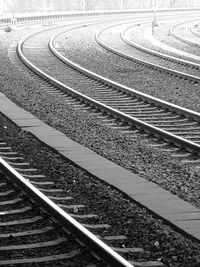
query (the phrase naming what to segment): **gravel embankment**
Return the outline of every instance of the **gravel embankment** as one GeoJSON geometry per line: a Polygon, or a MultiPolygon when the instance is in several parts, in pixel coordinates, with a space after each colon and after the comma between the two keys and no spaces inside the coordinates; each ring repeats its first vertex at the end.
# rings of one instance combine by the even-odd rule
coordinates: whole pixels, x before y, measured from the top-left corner
{"type": "MultiPolygon", "coordinates": [[[[14,57],[7,50],[16,34],[12,33],[0,38],[1,53],[0,58],[3,67],[0,71],[0,90],[20,106],[28,110],[47,123],[62,131],[70,138],[92,149],[102,155],[150,180],[155,182],[199,207],[199,183],[198,174],[190,172],[189,167],[183,166],[178,162],[171,159],[169,155],[160,152],[154,149],[150,149],[142,138],[133,140],[126,137],[104,125],[93,116],[73,109],[59,98],[55,98],[42,91],[40,85],[27,74],[22,73],[7,57],[14,57]]],[[[66,192],[70,190],[71,195],[84,204],[88,204],[102,217],[103,221],[112,224],[119,233],[128,235],[136,246],[140,245],[150,252],[146,255],[146,259],[159,259],[171,266],[197,267],[200,261],[200,246],[196,243],[183,238],[161,222],[156,220],[144,210],[137,207],[108,186],[104,185],[57,154],[43,146],[28,134],[20,130],[4,118],[2,116],[0,130],[2,136],[15,150],[26,154],[26,159],[43,173],[64,187],[66,192]],[[105,217],[105,210],[109,211],[105,217]]],[[[89,55],[93,60],[92,69],[97,59],[102,71],[110,70],[106,64],[102,64],[102,49],[95,50],[93,44],[87,38],[75,45],[74,41],[68,39],[71,56],[77,57],[77,60],[81,61],[80,49],[85,53],[85,59],[89,55]],[[87,44],[84,51],[82,42],[87,44]]],[[[136,77],[133,68],[137,71],[138,78],[136,82],[137,87],[140,79],[141,90],[145,82],[141,75],[147,75],[147,70],[142,72],[138,67],[132,67],[132,72],[127,65],[125,70],[124,63],[118,62],[113,72],[118,68],[117,75],[121,72],[124,80],[127,76],[127,72],[131,73],[133,82],[136,77]]],[[[115,64],[116,56],[106,58],[107,63],[112,61],[111,69],[115,64]]],[[[109,73],[112,77],[115,73],[109,73]]],[[[167,80],[163,86],[167,86],[167,80]]]]}

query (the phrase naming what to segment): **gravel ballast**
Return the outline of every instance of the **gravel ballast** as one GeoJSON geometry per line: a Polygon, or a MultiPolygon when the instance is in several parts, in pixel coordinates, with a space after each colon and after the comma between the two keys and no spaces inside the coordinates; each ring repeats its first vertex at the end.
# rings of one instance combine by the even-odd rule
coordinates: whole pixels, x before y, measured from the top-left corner
{"type": "MultiPolygon", "coordinates": [[[[153,71],[146,67],[137,65],[106,51],[107,50],[101,48],[94,40],[94,34],[98,31],[97,26],[92,27],[82,28],[81,29],[72,31],[62,35],[57,40],[57,46],[60,45],[59,51],[65,56],[71,60],[92,71],[136,90],[143,92],[170,102],[180,106],[200,112],[199,89],[199,84],[193,84],[175,77],[166,75],[166,74],[153,71]]],[[[141,35],[139,35],[139,40],[141,40],[141,35]]]]}
{"type": "MultiPolygon", "coordinates": [[[[27,74],[21,73],[13,63],[8,64],[7,59],[6,40],[8,43],[9,38],[7,38],[2,46],[2,51],[6,51],[2,55],[2,63],[6,64],[2,71],[2,91],[12,100],[20,106],[31,112],[42,120],[48,124],[65,133],[68,137],[93,150],[99,154],[132,171],[151,181],[155,182],[164,188],[186,200],[198,207],[200,206],[200,201],[198,197],[199,193],[199,184],[198,173],[194,172],[190,172],[190,166],[183,166],[176,160],[166,153],[163,153],[156,149],[150,148],[147,141],[141,136],[134,139],[129,138],[123,135],[118,131],[110,128],[103,123],[94,116],[90,115],[89,112],[83,112],[74,109],[63,101],[61,97],[51,95],[42,90],[41,85],[27,74]],[[13,81],[13,75],[15,78],[13,81]]],[[[16,33],[11,33],[8,37],[10,37],[10,42],[14,42],[12,38],[16,38],[16,33]]],[[[9,58],[13,59],[14,53],[9,53],[9,58]]]]}
{"type": "MultiPolygon", "coordinates": [[[[91,116],[86,112],[83,113],[74,109],[63,102],[61,98],[56,98],[41,90],[41,86],[27,74],[22,73],[10,60],[14,54],[8,54],[8,48],[15,38],[19,37],[18,33],[14,32],[0,37],[1,47],[1,60],[3,68],[0,71],[0,90],[16,103],[20,106],[30,111],[35,115],[47,123],[64,132],[70,138],[88,147],[111,160],[132,171],[139,174],[149,180],[154,181],[161,185],[165,188],[187,200],[193,204],[199,207],[199,183],[198,174],[190,172],[190,168],[186,166],[182,166],[178,161],[174,161],[169,155],[160,152],[154,149],[150,149],[142,138],[133,140],[124,136],[117,131],[105,126],[101,121],[97,121],[95,116],[91,116]]],[[[121,225],[122,219],[127,228],[127,234],[132,236],[135,243],[146,244],[147,239],[150,240],[150,247],[145,249],[152,251],[149,258],[160,259],[169,266],[198,266],[199,262],[200,248],[196,243],[187,240],[172,231],[160,222],[154,220],[149,213],[145,218],[146,211],[142,209],[135,214],[135,205],[126,200],[118,200],[122,196],[117,193],[111,193],[112,190],[87,174],[83,171],[77,170],[75,166],[41,145],[38,141],[26,133],[19,130],[2,117],[1,132],[3,136],[16,150],[26,154],[29,161],[32,162],[33,166],[41,170],[53,180],[59,180],[59,184],[64,184],[66,188],[74,187],[73,178],[76,177],[77,193],[79,187],[83,191],[82,196],[86,195],[87,198],[83,197],[83,202],[90,200],[91,205],[96,206],[97,198],[92,205],[92,198],[98,193],[99,206],[96,210],[102,210],[102,216],[105,217],[104,212],[107,208],[119,222],[112,225],[121,225]],[[142,231],[136,232],[135,228],[129,227],[134,225],[142,231]],[[108,205],[112,201],[113,205],[108,205]],[[87,180],[87,186],[84,184],[87,180]]],[[[96,53],[92,46],[89,53],[96,53]]],[[[76,47],[74,47],[74,52],[74,56],[77,57],[76,47]]],[[[122,71],[124,67],[122,63],[121,67],[122,71]]],[[[106,218],[109,222],[111,218],[106,218]]],[[[99,56],[101,49],[99,49],[99,56]]]]}
{"type": "MultiPolygon", "coordinates": [[[[101,50],[91,39],[95,29],[89,29],[83,33],[78,31],[78,34],[73,31],[61,36],[63,42],[60,43],[61,47],[60,49],[65,56],[85,67],[93,71],[114,79],[115,78],[123,83],[124,80],[128,85],[136,80],[136,89],[140,90],[147,93],[149,89],[149,85],[157,83],[159,88],[156,87],[162,97],[168,92],[172,94],[173,88],[169,82],[167,84],[168,77],[153,72],[153,71],[136,66],[122,59],[119,62],[119,58],[111,54],[101,50]],[[139,75],[141,78],[141,85],[138,89],[137,81],[139,75]],[[120,67],[125,73],[120,74],[116,71],[120,67]],[[132,68],[137,69],[137,73],[131,72],[132,68]],[[161,88],[161,78],[164,85],[161,88]],[[90,64],[85,61],[88,57],[90,64]],[[85,57],[78,56],[84,53],[85,57]],[[109,61],[111,65],[104,64],[109,61]],[[148,77],[148,79],[144,79],[144,77],[148,77]],[[90,60],[93,56],[93,61],[90,60]],[[125,75],[126,73],[126,80],[125,80],[125,75]]],[[[198,201],[199,188],[198,173],[190,173],[189,167],[182,165],[168,155],[149,148],[143,140],[139,138],[135,140],[127,140],[131,145],[131,149],[128,145],[125,150],[121,149],[120,154],[122,158],[127,159],[122,163],[127,169],[126,165],[132,162],[134,166],[132,170],[148,179],[149,175],[151,176],[150,180],[155,182],[181,197],[196,205],[191,198],[192,194],[197,201],[198,201]],[[186,198],[182,195],[188,194],[189,193],[190,197],[186,198]],[[194,190],[190,188],[196,185],[194,190]],[[148,177],[145,176],[148,171],[148,177]],[[129,153],[131,157],[127,157],[129,153]],[[143,162],[141,164],[141,156],[143,162]]],[[[118,162],[117,151],[118,151],[117,146],[114,145],[113,149],[112,160],[118,162]]],[[[183,101],[191,101],[195,104],[200,104],[195,102],[193,98],[189,98],[185,95],[182,95],[183,101]]],[[[196,91],[195,86],[188,83],[188,86],[191,86],[196,91]]],[[[178,83],[178,80],[171,78],[174,82],[178,83]]],[[[120,138],[120,142],[125,139],[120,138]]],[[[98,151],[101,151],[100,146],[98,151]]]]}

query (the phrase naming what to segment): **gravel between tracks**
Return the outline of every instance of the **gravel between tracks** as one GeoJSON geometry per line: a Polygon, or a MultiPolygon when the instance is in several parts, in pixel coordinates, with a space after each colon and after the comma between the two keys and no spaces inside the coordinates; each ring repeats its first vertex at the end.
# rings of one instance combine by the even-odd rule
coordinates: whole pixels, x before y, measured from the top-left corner
{"type": "MultiPolygon", "coordinates": [[[[20,106],[30,111],[39,118],[65,133],[70,138],[89,147],[104,156],[152,181],[154,181],[197,206],[200,207],[199,198],[199,181],[197,173],[191,173],[189,167],[183,166],[178,162],[171,159],[167,154],[163,154],[157,150],[149,148],[143,139],[132,140],[123,136],[117,131],[109,129],[94,117],[84,113],[74,110],[60,99],[56,99],[41,90],[40,84],[31,79],[30,76],[20,72],[12,62],[8,59],[8,46],[13,42],[13,38],[19,38],[21,34],[13,33],[0,37],[1,52],[0,56],[2,67],[0,71],[0,90],[20,106]],[[48,97],[48,104],[46,100],[48,97]]],[[[1,124],[0,128],[1,134],[14,149],[22,153],[26,153],[26,159],[45,174],[53,180],[59,180],[58,184],[64,186],[66,191],[70,190],[71,194],[80,201],[80,197],[84,205],[88,201],[96,210],[104,222],[110,222],[110,216],[112,216],[116,230],[120,233],[127,234],[134,241],[134,245],[144,245],[146,250],[151,252],[145,257],[151,259],[160,259],[169,266],[174,266],[197,267],[200,261],[200,246],[195,243],[185,239],[172,231],[160,221],[155,220],[143,210],[130,203],[108,186],[104,185],[83,171],[50,150],[42,146],[38,141],[28,134],[20,130],[1,115],[1,124]],[[108,210],[107,217],[103,214],[105,210],[108,210]],[[112,200],[112,206],[109,204],[112,200]]],[[[76,49],[73,49],[74,55],[77,56],[76,49]]],[[[89,53],[98,53],[92,49],[89,53]]],[[[125,66],[121,66],[123,71],[125,66]]],[[[9,57],[13,57],[10,53],[9,57]]],[[[97,52],[100,53],[101,49],[97,52]]]]}

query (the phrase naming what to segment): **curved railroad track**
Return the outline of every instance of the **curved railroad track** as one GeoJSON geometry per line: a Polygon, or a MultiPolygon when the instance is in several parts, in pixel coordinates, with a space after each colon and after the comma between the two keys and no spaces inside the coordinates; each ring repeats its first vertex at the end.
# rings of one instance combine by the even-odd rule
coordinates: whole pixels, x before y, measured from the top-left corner
{"type": "Polygon", "coordinates": [[[199,20],[196,19],[191,21],[179,23],[174,25],[171,28],[170,26],[169,32],[175,39],[191,46],[191,45],[194,46],[198,47],[200,46],[199,41],[199,35],[197,31],[195,30],[195,26],[198,25],[199,21],[199,20]]]}
{"type": "MultiPolygon", "coordinates": [[[[172,73],[175,68],[175,73],[181,72],[182,77],[186,77],[191,80],[192,76],[195,81],[195,77],[199,78],[199,74],[198,71],[200,66],[199,65],[199,57],[197,56],[185,53],[186,54],[180,52],[180,50],[170,47],[169,46],[169,50],[165,50],[164,53],[155,51],[156,50],[150,49],[134,42],[129,39],[128,35],[129,31],[131,33],[133,27],[131,26],[130,26],[121,33],[121,37],[123,40],[125,42],[131,46],[136,48],[148,54],[152,55],[152,61],[155,55],[155,63],[161,66],[164,70],[165,66],[164,61],[168,61],[172,63],[171,65],[172,73]],[[156,61],[156,58],[163,59],[163,62],[156,61]],[[173,54],[168,56],[165,52],[173,54]],[[184,72],[186,75],[184,76],[184,72]]],[[[147,26],[147,35],[151,35],[151,28],[147,26]]],[[[159,49],[163,50],[166,48],[164,46],[159,49]]],[[[173,35],[169,29],[170,34],[173,36],[173,35]]],[[[151,62],[149,59],[149,63],[151,62]]],[[[189,45],[189,40],[188,43],[189,45]]]]}
{"type": "MultiPolygon", "coordinates": [[[[57,52],[53,46],[53,38],[50,43],[51,51],[57,55],[64,63],[54,57],[47,49],[49,39],[57,30],[52,28],[52,30],[34,35],[21,41],[18,47],[18,52],[21,58],[35,71],[43,75],[59,88],[64,94],[73,95],[86,105],[93,107],[114,117],[114,123],[119,122],[116,127],[122,128],[122,131],[126,132],[130,135],[135,135],[137,129],[141,129],[162,139],[169,143],[173,143],[179,148],[170,148],[164,142],[164,146],[167,150],[171,150],[174,156],[181,158],[183,162],[190,163],[199,164],[198,156],[200,149],[200,145],[199,132],[200,128],[199,119],[199,113],[193,112],[138,92],[134,90],[113,82],[97,75],[77,66],[65,59],[57,52]],[[51,65],[56,65],[57,73],[52,69],[51,65]],[[32,52],[34,47],[37,54],[36,60],[36,54],[32,52]],[[185,153],[183,148],[191,153],[185,153]],[[77,79],[79,82],[77,85],[77,79]],[[124,129],[124,123],[126,124],[124,129]]],[[[70,103],[74,101],[70,96],[66,96],[66,100],[70,103]]]]}
{"type": "MultiPolygon", "coordinates": [[[[96,39],[99,44],[104,48],[126,59],[143,65],[154,69],[155,70],[187,80],[198,84],[200,80],[199,75],[199,70],[200,66],[198,58],[194,59],[184,59],[175,55],[168,55],[165,53],[159,52],[152,49],[146,47],[130,39],[129,34],[138,24],[134,23],[121,27],[117,24],[118,25],[109,26],[100,30],[96,35],[96,39]],[[123,47],[123,50],[116,48],[114,42],[111,41],[112,37],[112,31],[117,32],[115,28],[119,28],[118,32],[120,37],[115,37],[115,42],[122,43],[124,42],[133,48],[131,50],[127,47],[123,47]]],[[[147,35],[151,33],[151,27],[148,27],[147,35]]]]}
{"type": "Polygon", "coordinates": [[[138,247],[132,247],[130,248],[121,246],[126,238],[126,236],[113,236],[109,235],[110,224],[97,223],[98,220],[96,215],[84,212],[78,213],[79,208],[84,210],[84,205],[76,205],[73,201],[61,188],[57,188],[55,184],[46,177],[42,175],[21,157],[3,142],[0,142],[0,167],[1,171],[0,196],[0,214],[1,218],[0,227],[1,231],[0,266],[22,266],[28,264],[35,264],[39,266],[59,266],[70,263],[75,266],[89,266],[92,264],[95,266],[105,266],[107,263],[110,266],[140,266],[163,266],[162,262],[150,261],[152,262],[132,261],[128,262],[123,258],[113,251],[114,250],[124,256],[145,253],[143,249],[138,247]],[[68,210],[68,215],[65,211],[63,210],[68,210]],[[107,245],[101,241],[107,242],[107,245]],[[92,230],[94,234],[90,234],[92,230]],[[76,221],[81,221],[81,224],[76,221]]]}
{"type": "MultiPolygon", "coordinates": [[[[60,93],[58,93],[57,89],[52,86],[49,85],[47,80],[47,82],[42,82],[44,83],[44,87],[46,87],[46,90],[49,90],[49,92],[53,92],[52,91],[61,95],[63,95],[68,103],[72,103],[75,105],[76,105],[81,108],[81,107],[77,101],[70,97],[66,97],[65,93],[63,93],[64,88],[65,89],[62,85],[62,92],[60,93]]],[[[142,262],[138,263],[134,263],[136,267],[137,266],[147,266],[145,265],[152,266],[158,266],[163,265],[159,262],[158,262],[140,263],[142,262]]],[[[129,134],[133,134],[134,135],[137,131],[137,130],[132,131],[128,125],[127,125],[126,129],[122,128],[121,125],[116,124],[115,121],[116,120],[113,120],[114,122],[110,124],[112,125],[116,125],[114,126],[117,127],[124,129],[122,130],[124,131],[128,130],[129,134]]],[[[46,184],[44,183],[44,185],[45,187],[50,186],[50,187],[49,191],[51,188],[51,182],[50,182],[45,179],[44,181],[37,182],[34,184],[38,184],[41,189],[41,184],[39,183],[47,182],[46,184]],[[49,182],[49,186],[48,184],[49,182]]],[[[26,172],[31,172],[26,176],[29,180],[30,178],[32,179],[34,175],[30,173],[33,171],[33,172],[35,171],[30,169],[26,172]]],[[[43,180],[44,177],[41,177],[39,174],[38,178],[43,180]]],[[[102,91],[106,89],[108,87],[104,87],[103,86],[102,91]]],[[[83,104],[83,108],[88,108],[84,105],[86,104],[83,104]]],[[[65,77],[69,79],[71,77],[69,76],[65,77]]],[[[40,49],[42,50],[43,48],[41,45],[40,49]]],[[[46,189],[42,191],[44,191],[49,189],[44,188],[46,189]]],[[[34,48],[33,46],[31,47],[30,45],[30,48],[34,48]]],[[[93,112],[97,112],[95,111],[92,109],[93,112]]],[[[111,96],[113,95],[113,92],[110,93],[112,93],[111,96]]],[[[126,101],[126,98],[123,99],[126,101]]],[[[37,175],[35,175],[36,177],[37,180],[37,175]]],[[[78,207],[77,207],[78,210],[80,208],[78,207]]],[[[86,217],[89,215],[85,215],[86,217]]],[[[87,83],[84,84],[88,85],[87,83]]],[[[90,81],[89,84],[90,86],[90,81]]],[[[110,109],[109,112],[110,114],[110,109]]],[[[121,251],[123,250],[122,248],[121,251]]],[[[60,74],[59,72],[58,74],[60,74]]],[[[92,103],[91,101],[90,103],[92,103]]],[[[101,116],[100,114],[99,116],[101,116]]],[[[76,210],[76,206],[75,209],[76,210]]],[[[18,170],[19,172],[19,169],[18,170]]],[[[90,215],[89,216],[90,218],[90,215]]],[[[77,217],[78,219],[78,216],[77,217]]],[[[120,249],[119,250],[120,252],[120,249]]]]}

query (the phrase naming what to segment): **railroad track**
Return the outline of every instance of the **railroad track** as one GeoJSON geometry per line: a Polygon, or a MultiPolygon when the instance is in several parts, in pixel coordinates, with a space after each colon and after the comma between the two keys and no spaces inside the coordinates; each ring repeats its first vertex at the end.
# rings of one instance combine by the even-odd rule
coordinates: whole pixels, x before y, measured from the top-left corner
{"type": "MultiPolygon", "coordinates": [[[[42,266],[59,266],[70,261],[73,262],[84,260],[84,256],[82,255],[83,249],[75,240],[75,238],[64,230],[62,225],[57,222],[41,205],[42,200],[45,204],[44,196],[33,189],[30,184],[12,169],[5,161],[1,159],[1,169],[3,168],[3,173],[1,170],[0,198],[0,212],[1,220],[0,227],[1,231],[0,264],[2,266],[22,266],[25,264],[42,264],[42,266]],[[35,193],[39,201],[35,202],[36,199],[32,198],[35,193]],[[18,185],[18,184],[25,189],[22,191],[18,185]]],[[[5,150],[5,152],[1,152],[1,157],[7,159],[10,165],[17,166],[22,169],[21,172],[29,171],[25,168],[26,164],[22,162],[20,157],[16,155],[17,153],[6,151],[7,147],[1,147],[1,151],[5,150]]],[[[30,175],[30,182],[33,184],[37,184],[36,180],[39,179],[39,175],[30,175]]],[[[41,187],[48,183],[40,181],[38,183],[41,187]]],[[[48,198],[53,198],[53,192],[50,192],[51,196],[48,198]]],[[[88,263],[92,262],[92,255],[88,263]]]]}
{"type": "MultiPolygon", "coordinates": [[[[56,89],[49,85],[48,81],[46,82],[42,82],[44,83],[44,87],[46,87],[46,90],[49,90],[49,92],[54,92],[56,94],[61,94],[66,95],[62,93],[59,93],[56,89]]],[[[66,97],[66,100],[74,104],[75,105],[77,105],[80,109],[80,106],[77,101],[73,99],[70,97],[66,97]]],[[[150,266],[159,266],[162,264],[159,262],[155,262],[157,263],[149,262],[151,263],[147,263],[149,267],[150,266]]],[[[145,264],[141,263],[137,263],[139,264],[134,266],[137,266],[146,265],[146,263],[145,264]]],[[[133,131],[129,131],[129,133],[131,132],[133,131]]],[[[84,103],[83,106],[85,107],[84,103]]],[[[27,177],[30,178],[32,177],[27,177]]],[[[113,124],[115,124],[114,122],[113,124]]],[[[128,127],[129,129],[129,126],[128,127]]]]}
{"type": "MultiPolygon", "coordinates": [[[[107,50],[112,52],[126,59],[137,63],[161,72],[190,81],[198,84],[200,80],[199,75],[199,71],[200,65],[198,59],[184,59],[180,56],[178,57],[174,55],[168,55],[165,53],[159,52],[152,49],[146,47],[132,40],[128,36],[131,31],[139,24],[137,23],[133,23],[131,24],[127,24],[128,26],[119,27],[120,24],[109,26],[102,29],[96,34],[96,39],[97,43],[107,50]],[[132,47],[132,51],[130,53],[130,49],[123,48],[123,51],[119,51],[119,49],[116,49],[114,44],[113,46],[107,44],[107,38],[112,37],[110,32],[118,27],[119,29],[119,34],[122,39],[121,41],[119,37],[117,41],[122,43],[122,40],[127,44],[132,47]]],[[[149,28],[149,34],[151,31],[150,26],[149,28]]],[[[170,54],[174,54],[173,52],[170,54]]]]}
{"type": "Polygon", "coordinates": [[[191,20],[193,21],[184,22],[176,24],[171,27],[170,26],[169,32],[174,38],[186,44],[198,47],[200,46],[199,41],[199,35],[197,31],[195,29],[196,24],[200,23],[199,22],[199,20],[191,20]],[[183,29],[180,28],[184,28],[184,32],[183,29]],[[183,35],[184,33],[184,37],[183,35]]]}
{"type": "MultiPolygon", "coordinates": [[[[167,151],[171,151],[174,157],[180,158],[184,162],[194,164],[198,169],[199,161],[200,140],[199,135],[200,129],[199,118],[199,114],[182,108],[138,92],[126,87],[106,79],[77,66],[65,59],[57,52],[53,46],[53,38],[50,43],[51,49],[64,63],[54,57],[47,49],[48,41],[51,35],[58,31],[54,29],[48,32],[43,32],[21,41],[18,47],[18,52],[21,58],[35,71],[41,74],[40,68],[43,70],[42,74],[46,79],[50,79],[53,84],[60,89],[65,96],[65,100],[69,103],[80,106],[73,98],[74,97],[81,101],[83,107],[89,106],[109,115],[109,120],[105,115],[104,119],[109,122],[112,127],[119,128],[125,133],[133,136],[138,133],[138,129],[144,130],[149,134],[166,141],[158,145],[167,151]],[[56,64],[56,73],[51,66],[56,64]],[[31,51],[34,47],[37,54],[37,61],[36,54],[31,51]],[[176,146],[171,147],[169,144],[174,143],[176,146]],[[37,66],[31,65],[30,61],[37,66]],[[40,47],[39,51],[36,46],[40,47]],[[43,73],[46,72],[48,76],[43,73]],[[78,85],[76,81],[79,81],[78,85]]],[[[50,92],[55,91],[58,89],[52,88],[46,88],[50,92]]],[[[98,116],[102,117],[102,113],[98,116]]]]}
{"type": "Polygon", "coordinates": [[[146,252],[140,247],[130,247],[122,246],[127,237],[122,235],[118,236],[109,235],[109,231],[110,225],[101,223],[98,224],[98,216],[84,212],[84,205],[73,203],[73,199],[64,192],[63,188],[57,188],[55,184],[46,177],[42,175],[21,157],[3,142],[1,142],[0,155],[1,182],[0,185],[0,214],[1,218],[0,227],[1,231],[0,262],[0,266],[21,266],[34,263],[37,266],[61,266],[61,264],[69,264],[76,266],[108,266],[133,266],[144,267],[142,266],[154,267],[164,266],[160,261],[142,261],[133,260],[129,262],[122,258],[128,255],[134,258],[138,254],[142,254],[146,252]],[[122,257],[113,251],[120,253],[122,257]],[[68,214],[63,211],[67,210],[68,214]],[[81,221],[81,224],[76,221],[81,221]]]}

